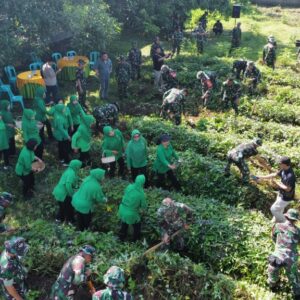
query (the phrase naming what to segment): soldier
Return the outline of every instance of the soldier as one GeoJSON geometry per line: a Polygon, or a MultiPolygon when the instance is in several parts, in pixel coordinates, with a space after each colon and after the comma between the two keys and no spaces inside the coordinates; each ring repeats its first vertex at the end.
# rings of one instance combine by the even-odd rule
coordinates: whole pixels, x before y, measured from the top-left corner
{"type": "Polygon", "coordinates": [[[198,71],[196,76],[199,81],[200,82],[202,91],[202,95],[201,99],[203,100],[203,105],[206,106],[207,106],[207,104],[211,98],[212,94],[212,91],[215,86],[216,82],[216,74],[212,72],[210,72],[198,71]]]}
{"type": "Polygon", "coordinates": [[[183,39],[183,34],[179,27],[178,26],[172,36],[173,48],[172,52],[173,52],[174,55],[176,51],[177,55],[179,55],[180,54],[181,46],[183,39]]]}
{"type": "Polygon", "coordinates": [[[232,36],[231,47],[229,53],[230,54],[234,48],[236,48],[240,47],[241,40],[242,34],[241,28],[241,24],[239,21],[236,26],[234,28],[232,32],[232,36]]]}
{"type": "Polygon", "coordinates": [[[125,282],[124,271],[124,270],[116,266],[111,266],[108,270],[104,276],[103,275],[103,280],[107,287],[106,289],[98,291],[93,294],[93,296],[92,300],[133,300],[133,297],[128,293],[122,290],[123,287],[125,282]]]}
{"type": "Polygon", "coordinates": [[[140,49],[138,49],[137,44],[137,42],[133,42],[132,44],[132,48],[129,53],[128,56],[128,60],[131,66],[131,79],[133,80],[140,79],[141,77],[141,72],[142,58],[142,54],[140,49]]]}
{"type": "Polygon", "coordinates": [[[280,269],[284,268],[287,276],[292,287],[293,295],[295,300],[300,300],[300,285],[298,267],[298,252],[297,247],[300,241],[300,229],[296,226],[296,222],[299,221],[299,214],[297,210],[293,209],[289,209],[285,215],[286,221],[283,223],[278,223],[274,225],[272,232],[272,238],[275,243],[275,251],[269,256],[268,275],[268,283],[272,291],[276,292],[278,290],[278,286],[280,269]]]}
{"type": "Polygon", "coordinates": [[[276,57],[276,50],[277,44],[275,39],[273,36],[269,36],[268,39],[268,43],[264,46],[263,51],[263,63],[267,65],[268,67],[272,67],[274,71],[275,67],[276,57]]]}
{"type": "Polygon", "coordinates": [[[241,74],[243,78],[247,67],[247,60],[241,59],[239,60],[235,60],[233,63],[232,72],[235,73],[237,81],[238,80],[241,80],[241,74]]]}
{"type": "Polygon", "coordinates": [[[185,99],[187,95],[187,89],[182,89],[182,90],[175,88],[173,88],[164,93],[163,97],[163,101],[161,109],[161,117],[162,115],[164,119],[168,117],[174,121],[175,125],[180,125],[181,123],[181,115],[184,111],[184,105],[185,99]]]}
{"type": "Polygon", "coordinates": [[[161,92],[165,92],[173,88],[176,88],[178,84],[176,77],[176,72],[166,65],[163,65],[161,68],[161,75],[160,90],[161,92]]]}
{"type": "Polygon", "coordinates": [[[225,103],[226,108],[228,108],[230,100],[232,107],[234,110],[236,115],[238,115],[238,104],[241,91],[241,88],[239,83],[235,81],[234,81],[232,77],[228,77],[227,81],[224,82],[222,87],[221,94],[223,94],[223,98],[222,99],[225,103]]]}
{"type": "Polygon", "coordinates": [[[200,22],[199,25],[193,32],[192,35],[194,35],[196,38],[197,48],[198,54],[203,53],[204,49],[204,43],[206,36],[206,32],[202,26],[200,22]]]}
{"type": "Polygon", "coordinates": [[[208,19],[207,21],[208,12],[206,10],[205,13],[201,16],[199,20],[199,24],[201,24],[201,25],[206,32],[207,26],[208,19]]]}
{"type": "Polygon", "coordinates": [[[258,153],[257,148],[262,145],[262,140],[258,138],[257,138],[252,141],[253,142],[248,143],[244,143],[239,145],[235,148],[229,151],[227,155],[228,162],[225,168],[225,176],[229,176],[230,174],[230,168],[232,164],[235,164],[239,169],[242,174],[242,178],[244,183],[247,183],[249,179],[249,175],[250,173],[249,168],[245,160],[245,159],[258,155],[258,153]]]}
{"type": "Polygon", "coordinates": [[[249,61],[247,64],[247,66],[246,70],[244,74],[244,78],[249,81],[250,84],[249,89],[251,94],[253,93],[257,86],[258,82],[260,82],[261,76],[261,74],[259,70],[255,65],[253,61],[249,61]]]}
{"type": "Polygon", "coordinates": [[[27,288],[25,282],[27,275],[27,271],[22,264],[20,258],[24,257],[27,253],[29,249],[29,246],[22,237],[14,237],[10,240],[5,242],[4,245],[5,249],[2,253],[0,259],[0,287],[1,295],[7,300],[19,300],[26,299],[27,288]]]}
{"type": "Polygon", "coordinates": [[[119,57],[119,61],[116,67],[116,76],[118,87],[119,99],[122,100],[128,96],[127,93],[128,86],[131,76],[131,69],[130,64],[126,62],[125,58],[123,55],[119,57]]]}
{"type": "Polygon", "coordinates": [[[82,106],[82,107],[87,108],[86,103],[86,95],[87,85],[87,81],[85,77],[84,71],[85,65],[85,61],[81,59],[78,62],[78,67],[76,71],[76,89],[78,93],[78,97],[79,101],[82,106]]]}
{"type": "MultiPolygon", "coordinates": [[[[2,222],[5,218],[5,210],[12,202],[12,196],[11,194],[6,192],[2,192],[0,196],[0,222],[2,222]]],[[[0,233],[6,232],[13,231],[13,229],[10,229],[7,225],[0,223],[0,233]]]]}
{"type": "Polygon", "coordinates": [[[114,102],[114,103],[103,105],[105,106],[96,106],[93,110],[93,116],[95,117],[96,121],[96,126],[97,130],[102,130],[104,126],[111,126],[115,127],[117,125],[118,121],[118,117],[120,109],[118,103],[114,102]]]}
{"type": "Polygon", "coordinates": [[[152,45],[151,44],[150,56],[152,59],[155,54],[158,47],[160,50],[160,54],[161,56],[165,56],[164,50],[160,43],[160,38],[157,36],[154,41],[152,45]]]}
{"type": "Polygon", "coordinates": [[[214,32],[216,36],[221,35],[223,32],[223,26],[221,22],[219,21],[221,20],[217,20],[217,21],[213,26],[213,32],[214,32]]]}
{"type": "MultiPolygon", "coordinates": [[[[162,206],[157,210],[158,221],[161,231],[162,240],[168,248],[171,242],[171,236],[176,232],[181,229],[188,229],[187,219],[191,217],[192,213],[192,209],[188,206],[182,203],[176,202],[169,198],[167,198],[162,201],[162,206]]],[[[174,246],[178,250],[182,250],[184,247],[184,239],[182,234],[177,234],[173,241],[174,246]]]]}
{"type": "Polygon", "coordinates": [[[52,290],[50,300],[73,300],[76,294],[78,286],[82,283],[86,282],[91,273],[89,266],[96,252],[95,248],[89,245],[85,245],[80,249],[79,253],[73,256],[67,260],[62,269],[56,281],[52,287],[52,290]]]}

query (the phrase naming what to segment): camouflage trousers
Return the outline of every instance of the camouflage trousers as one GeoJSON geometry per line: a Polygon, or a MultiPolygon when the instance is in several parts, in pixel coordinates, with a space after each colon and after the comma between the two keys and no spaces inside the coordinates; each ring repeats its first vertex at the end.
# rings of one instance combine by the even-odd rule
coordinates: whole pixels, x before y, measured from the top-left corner
{"type": "Polygon", "coordinates": [[[131,79],[133,80],[140,79],[141,77],[141,67],[138,65],[131,64],[131,79]]]}
{"type": "Polygon", "coordinates": [[[204,51],[204,41],[202,40],[197,40],[197,49],[198,53],[203,53],[204,51]]]}
{"type": "Polygon", "coordinates": [[[228,109],[229,107],[229,103],[231,103],[231,105],[234,110],[236,115],[238,115],[238,97],[236,96],[232,97],[224,97],[223,100],[225,104],[225,108],[228,109]]]}
{"type": "Polygon", "coordinates": [[[67,291],[67,290],[60,287],[59,283],[56,282],[53,286],[52,289],[50,299],[53,300],[74,300],[75,292],[71,291],[67,291]]]}
{"type": "Polygon", "coordinates": [[[245,160],[241,158],[242,159],[235,159],[230,155],[229,154],[227,164],[225,168],[225,174],[230,174],[230,168],[232,164],[235,164],[239,169],[242,174],[243,180],[245,182],[247,182],[249,179],[249,175],[250,173],[249,168],[245,160]]]}
{"type": "Polygon", "coordinates": [[[172,121],[175,125],[180,125],[181,123],[181,113],[182,115],[181,109],[171,106],[166,106],[162,108],[162,115],[164,119],[168,119],[172,121]]]}
{"type": "Polygon", "coordinates": [[[119,99],[121,100],[127,97],[127,95],[128,83],[126,82],[127,83],[122,82],[118,82],[118,89],[119,99]]]}
{"type": "Polygon", "coordinates": [[[176,52],[178,56],[179,55],[181,50],[181,43],[175,42],[174,44],[173,42],[172,51],[175,55],[176,52]]]}

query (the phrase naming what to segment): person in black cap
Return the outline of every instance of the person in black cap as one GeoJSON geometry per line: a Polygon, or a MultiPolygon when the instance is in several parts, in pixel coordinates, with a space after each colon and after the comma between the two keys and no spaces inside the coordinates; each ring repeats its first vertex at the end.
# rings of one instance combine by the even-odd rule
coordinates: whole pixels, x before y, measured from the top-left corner
{"type": "Polygon", "coordinates": [[[296,178],[293,170],[291,166],[291,161],[289,157],[281,157],[279,164],[280,170],[277,172],[272,173],[266,176],[256,176],[256,180],[275,179],[273,178],[280,177],[282,182],[277,182],[273,180],[272,181],[273,184],[276,185],[279,190],[276,201],[271,207],[271,211],[273,216],[274,216],[272,221],[278,223],[282,223],[286,221],[284,214],[284,209],[289,205],[292,200],[294,200],[295,194],[296,178]]]}
{"type": "Polygon", "coordinates": [[[87,83],[84,72],[85,62],[84,60],[80,59],[79,59],[78,63],[78,67],[76,71],[76,89],[78,93],[78,98],[81,105],[85,108],[87,108],[86,103],[86,95],[87,83]]]}

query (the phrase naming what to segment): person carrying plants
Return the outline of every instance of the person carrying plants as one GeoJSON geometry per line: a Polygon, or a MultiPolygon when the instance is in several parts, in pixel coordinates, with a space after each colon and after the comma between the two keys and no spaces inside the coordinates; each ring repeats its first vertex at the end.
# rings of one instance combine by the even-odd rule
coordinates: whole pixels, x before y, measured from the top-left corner
{"type": "Polygon", "coordinates": [[[137,43],[136,41],[132,43],[132,47],[128,55],[128,60],[131,66],[131,79],[134,80],[138,79],[137,80],[141,78],[141,73],[142,57],[142,53],[140,49],[138,48],[137,43]]]}
{"type": "Polygon", "coordinates": [[[90,156],[89,151],[91,147],[92,137],[92,131],[91,127],[95,122],[95,118],[91,115],[83,115],[82,117],[81,124],[75,134],[73,135],[72,140],[72,149],[73,149],[75,153],[79,151],[80,155],[79,159],[82,163],[83,168],[84,167],[92,165],[91,164],[91,160],[90,156]]]}
{"type": "Polygon", "coordinates": [[[176,52],[178,56],[180,54],[181,46],[183,39],[184,38],[183,33],[180,28],[181,27],[176,27],[176,28],[172,36],[172,51],[174,55],[176,52]]]}
{"type": "Polygon", "coordinates": [[[242,174],[242,179],[244,183],[248,183],[250,173],[249,168],[245,160],[245,159],[258,155],[258,153],[257,148],[262,145],[262,140],[258,138],[255,138],[252,142],[248,143],[243,143],[231,150],[227,153],[227,164],[225,168],[225,176],[230,176],[230,168],[232,164],[236,165],[239,169],[242,174]]]}
{"type": "Polygon", "coordinates": [[[279,223],[285,222],[286,219],[283,214],[284,210],[291,202],[295,198],[296,178],[293,170],[291,166],[291,161],[289,157],[281,157],[279,164],[280,170],[277,172],[264,176],[255,176],[255,180],[259,181],[262,180],[266,180],[271,179],[272,182],[279,190],[276,201],[271,207],[271,212],[274,217],[272,221],[279,223]],[[281,182],[277,182],[272,179],[277,177],[281,177],[281,182]]]}
{"type": "Polygon", "coordinates": [[[239,99],[241,95],[241,88],[240,84],[236,81],[230,76],[225,82],[223,82],[221,93],[222,95],[222,101],[225,103],[225,107],[228,108],[229,106],[229,102],[231,103],[232,107],[234,110],[236,115],[238,115],[238,107],[239,99]]]}
{"type": "Polygon", "coordinates": [[[153,168],[157,175],[157,181],[156,186],[159,188],[166,189],[166,174],[176,191],[181,191],[181,186],[179,182],[174,173],[174,171],[177,167],[177,162],[179,162],[179,158],[177,154],[170,143],[171,137],[167,134],[163,134],[160,138],[156,153],[156,159],[153,168]]]}
{"type": "Polygon", "coordinates": [[[90,226],[92,219],[92,213],[94,209],[94,205],[96,202],[103,203],[107,202],[107,200],[103,193],[102,188],[100,183],[104,178],[105,174],[105,170],[99,169],[94,169],[90,171],[90,175],[85,178],[78,191],[74,195],[71,203],[77,213],[78,219],[78,227],[80,231],[88,230],[90,226]]]}
{"type": "Polygon", "coordinates": [[[253,61],[249,61],[247,64],[247,66],[246,70],[244,74],[244,79],[249,82],[249,89],[251,94],[254,92],[257,86],[257,85],[260,81],[261,77],[261,73],[257,67],[255,65],[253,61]]]}
{"type": "Polygon", "coordinates": [[[96,121],[96,126],[97,130],[101,130],[102,131],[105,126],[111,126],[115,127],[117,125],[119,118],[119,114],[120,108],[117,102],[114,103],[106,104],[103,106],[98,106],[94,107],[93,112],[93,116],[95,117],[96,121]]]}
{"type": "Polygon", "coordinates": [[[72,160],[69,165],[69,167],[65,170],[60,179],[58,183],[55,187],[52,193],[59,206],[59,209],[56,217],[56,221],[61,222],[65,221],[69,223],[74,223],[74,210],[71,204],[72,198],[75,192],[75,188],[77,188],[79,179],[78,177],[78,173],[83,163],[79,160],[72,160]]]}
{"type": "Polygon", "coordinates": [[[74,300],[78,289],[79,285],[88,281],[88,279],[91,274],[90,263],[91,263],[96,252],[95,248],[89,245],[86,245],[81,248],[77,254],[69,258],[63,267],[56,281],[52,287],[51,295],[49,300],[74,300]]]}
{"type": "Polygon", "coordinates": [[[277,44],[275,38],[272,36],[270,36],[269,35],[267,44],[264,46],[263,51],[263,63],[267,65],[269,67],[273,68],[273,70],[275,69],[276,55],[276,50],[277,44]]]}
{"type": "Polygon", "coordinates": [[[115,176],[116,167],[116,163],[118,163],[119,171],[118,173],[120,177],[124,178],[125,167],[125,163],[124,158],[123,156],[125,147],[125,143],[123,135],[120,130],[116,129],[113,129],[113,128],[109,126],[105,126],[103,129],[104,137],[102,145],[102,156],[105,157],[113,156],[115,157],[115,161],[110,163],[108,166],[109,170],[108,174],[111,179],[115,176]]]}
{"type": "Polygon", "coordinates": [[[122,55],[118,58],[118,62],[116,68],[116,78],[118,87],[119,99],[122,100],[128,97],[128,92],[127,94],[128,88],[128,87],[131,77],[131,68],[130,64],[126,61],[124,56],[122,55]]]}
{"type": "Polygon", "coordinates": [[[73,123],[73,131],[71,132],[72,136],[77,130],[81,122],[82,117],[86,114],[85,113],[81,105],[78,100],[78,98],[76,95],[72,95],[71,97],[70,95],[70,101],[67,105],[68,108],[70,112],[73,123]]]}
{"type": "Polygon", "coordinates": [[[165,198],[157,212],[158,222],[161,230],[161,234],[162,240],[165,244],[165,245],[169,247],[171,242],[172,242],[177,250],[182,250],[184,247],[184,239],[182,233],[178,234],[175,239],[171,241],[171,236],[179,230],[184,229],[188,229],[187,221],[192,215],[192,209],[188,206],[182,203],[176,202],[170,198],[165,198]]]}
{"type": "Polygon", "coordinates": [[[275,292],[280,290],[280,287],[278,286],[280,270],[282,268],[284,268],[290,284],[292,288],[293,295],[295,300],[300,300],[300,283],[298,267],[298,256],[299,256],[297,248],[300,242],[300,229],[296,226],[296,222],[300,220],[298,211],[294,209],[289,209],[285,215],[285,222],[275,224],[272,231],[272,238],[275,244],[275,251],[270,255],[268,259],[269,263],[267,271],[268,273],[268,283],[272,291],[275,292]]]}
{"type": "Polygon", "coordinates": [[[216,74],[213,72],[207,71],[209,72],[199,71],[196,76],[199,82],[200,82],[202,93],[201,100],[203,100],[203,106],[206,107],[212,96],[212,92],[216,84],[216,74]]]}
{"type": "Polygon", "coordinates": [[[124,287],[125,281],[124,270],[119,267],[115,266],[111,266],[103,277],[104,284],[107,286],[106,289],[98,291],[93,294],[93,296],[92,300],[133,300],[133,297],[128,293],[124,291],[122,291],[123,285],[124,287]]]}
{"type": "Polygon", "coordinates": [[[29,249],[29,245],[26,243],[24,238],[20,237],[14,237],[4,243],[4,250],[1,255],[0,260],[0,291],[3,298],[0,299],[11,300],[21,300],[26,299],[27,289],[26,283],[25,281],[27,277],[27,270],[22,264],[21,260],[27,253],[29,249]]]}
{"type": "Polygon", "coordinates": [[[9,162],[9,141],[7,133],[7,130],[1,114],[0,115],[0,158],[1,160],[3,155],[4,165],[3,169],[7,171],[10,165],[9,162]]]}
{"type": "Polygon", "coordinates": [[[121,228],[119,234],[120,240],[124,241],[127,235],[128,227],[130,225],[132,225],[134,230],[133,237],[133,242],[139,240],[141,235],[141,217],[140,213],[146,210],[147,204],[145,194],[143,189],[145,182],[145,175],[138,175],[136,178],[134,183],[129,185],[126,189],[121,203],[119,207],[118,215],[121,220],[121,228]]]}

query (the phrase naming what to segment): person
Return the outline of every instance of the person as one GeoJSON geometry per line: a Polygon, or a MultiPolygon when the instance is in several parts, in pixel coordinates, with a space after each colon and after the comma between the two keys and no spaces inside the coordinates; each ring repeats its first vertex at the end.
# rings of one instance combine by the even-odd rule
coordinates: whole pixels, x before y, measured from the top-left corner
{"type": "Polygon", "coordinates": [[[263,51],[263,63],[267,65],[269,67],[273,68],[273,71],[275,68],[276,59],[277,57],[276,52],[276,48],[277,44],[275,38],[272,36],[270,36],[269,35],[267,44],[264,46],[263,51]]]}
{"type": "Polygon", "coordinates": [[[247,68],[247,60],[241,59],[237,60],[236,59],[233,63],[232,72],[235,73],[237,81],[244,77],[244,74],[247,68]]]}
{"type": "Polygon", "coordinates": [[[65,115],[65,111],[66,109],[65,105],[60,103],[60,104],[55,105],[54,110],[53,132],[54,136],[57,141],[58,149],[58,154],[60,162],[66,167],[69,162],[69,141],[71,141],[71,138],[68,131],[68,121],[65,115]]]}
{"type": "Polygon", "coordinates": [[[125,282],[124,270],[116,266],[111,266],[108,270],[103,277],[104,284],[107,286],[106,289],[97,291],[93,294],[92,300],[133,300],[133,297],[128,293],[122,290],[123,286],[124,286],[125,282]]]}
{"type": "Polygon", "coordinates": [[[206,107],[212,96],[212,92],[214,87],[215,87],[216,81],[216,74],[213,72],[209,72],[199,71],[196,76],[200,83],[202,92],[201,100],[203,100],[203,105],[206,107]]]}
{"type": "Polygon", "coordinates": [[[236,115],[238,115],[238,105],[241,92],[241,88],[240,84],[236,81],[230,76],[225,82],[223,82],[221,93],[223,96],[223,98],[222,99],[225,104],[225,107],[228,108],[229,104],[230,101],[232,106],[232,107],[234,110],[236,115]]]}
{"type": "Polygon", "coordinates": [[[281,180],[281,183],[273,181],[273,183],[277,186],[279,190],[276,201],[271,207],[271,212],[273,216],[273,222],[281,223],[285,222],[285,218],[283,214],[285,208],[290,204],[293,199],[294,201],[295,194],[296,178],[293,170],[291,166],[291,161],[289,157],[283,156],[280,160],[280,171],[270,174],[266,176],[256,176],[256,180],[261,181],[259,180],[264,180],[273,179],[280,176],[281,180]]]}
{"type": "Polygon", "coordinates": [[[248,143],[243,143],[231,150],[227,153],[227,164],[225,168],[225,175],[228,176],[230,175],[230,168],[232,164],[235,164],[239,169],[242,174],[242,178],[244,183],[247,183],[249,180],[250,171],[245,159],[258,155],[258,150],[256,149],[262,145],[262,140],[258,138],[255,138],[252,142],[248,143]]]}
{"type": "Polygon", "coordinates": [[[6,128],[7,135],[9,140],[9,155],[12,156],[16,155],[15,135],[16,133],[16,125],[15,121],[11,112],[11,106],[9,101],[7,100],[1,100],[0,103],[0,114],[2,115],[2,119],[5,124],[6,128]]]}
{"type": "Polygon", "coordinates": [[[118,163],[119,169],[118,175],[124,178],[125,166],[124,157],[123,157],[125,145],[125,143],[123,135],[120,130],[116,129],[113,129],[113,128],[109,126],[105,126],[103,129],[104,137],[102,145],[102,156],[105,157],[113,156],[115,157],[115,161],[109,164],[109,177],[112,178],[115,176],[116,167],[116,163],[118,163]]]}
{"type": "Polygon", "coordinates": [[[162,134],[159,140],[159,144],[156,151],[156,157],[153,168],[157,175],[157,182],[156,184],[158,188],[166,189],[165,176],[167,175],[176,191],[181,191],[181,186],[175,175],[173,171],[177,168],[177,164],[180,162],[179,158],[177,154],[170,143],[171,137],[167,134],[162,134]]]}
{"type": "Polygon", "coordinates": [[[49,104],[56,103],[59,99],[58,93],[57,78],[57,74],[62,71],[59,69],[55,72],[52,66],[52,62],[50,57],[47,57],[47,61],[46,62],[42,67],[41,72],[41,76],[43,77],[46,87],[46,103],[49,104]]]}
{"type": "Polygon", "coordinates": [[[247,66],[246,70],[244,74],[244,79],[249,81],[249,87],[250,93],[253,93],[261,79],[261,75],[260,71],[255,65],[253,61],[249,61],[247,64],[247,66]]]}
{"type": "Polygon", "coordinates": [[[73,130],[71,133],[72,136],[77,130],[81,122],[82,117],[86,114],[85,113],[81,105],[78,101],[78,97],[76,95],[72,95],[71,97],[70,95],[70,100],[67,106],[70,112],[71,117],[73,125],[73,130]]]}
{"type": "Polygon", "coordinates": [[[82,118],[81,124],[75,134],[73,135],[72,140],[72,148],[76,154],[79,150],[80,155],[79,159],[82,163],[83,168],[84,167],[92,165],[91,164],[91,160],[89,152],[90,148],[91,148],[92,136],[91,128],[95,122],[95,118],[91,115],[84,115],[82,118]]]}
{"type": "Polygon", "coordinates": [[[42,163],[42,161],[39,157],[35,156],[34,152],[38,146],[38,142],[34,139],[29,139],[21,151],[19,156],[18,159],[15,169],[16,174],[20,177],[23,183],[23,195],[25,199],[29,199],[33,194],[35,181],[34,183],[34,175],[32,167],[32,163],[36,160],[42,163]]]}
{"type": "Polygon", "coordinates": [[[198,26],[193,32],[192,35],[194,35],[196,38],[197,50],[198,54],[203,53],[204,49],[204,44],[207,32],[206,34],[206,32],[202,26],[200,22],[198,26]]]}
{"type": "Polygon", "coordinates": [[[163,48],[160,42],[160,38],[157,36],[156,36],[152,45],[151,46],[150,53],[150,57],[153,58],[153,57],[156,53],[157,48],[161,49],[160,50],[160,52],[161,56],[165,56],[165,53],[163,48]]]}
{"type": "Polygon", "coordinates": [[[221,35],[223,32],[223,25],[220,20],[217,20],[215,24],[213,26],[213,31],[215,34],[215,36],[221,35]]]}
{"type": "Polygon", "coordinates": [[[199,24],[201,24],[201,25],[206,32],[207,26],[207,21],[208,23],[207,16],[208,18],[208,13],[206,10],[205,13],[201,16],[199,20],[199,24]]]}
{"type": "Polygon", "coordinates": [[[138,42],[133,42],[132,45],[132,47],[128,55],[128,60],[131,66],[131,79],[134,80],[138,79],[137,80],[141,78],[141,73],[142,57],[142,53],[140,49],[138,48],[137,43],[138,42]]]}
{"type": "Polygon", "coordinates": [[[236,26],[233,29],[232,34],[231,47],[229,53],[229,54],[231,53],[233,49],[240,47],[242,35],[241,26],[241,22],[238,22],[236,26]]]}
{"type": "Polygon", "coordinates": [[[91,274],[91,270],[90,265],[96,252],[96,249],[90,245],[85,245],[79,249],[79,253],[76,254],[68,259],[64,265],[55,283],[53,284],[51,292],[50,300],[74,300],[78,289],[79,285],[86,282],[91,274]]]}
{"type": "Polygon", "coordinates": [[[270,287],[274,292],[278,291],[279,285],[278,287],[279,279],[280,269],[284,268],[289,281],[292,287],[293,299],[300,300],[300,286],[298,266],[298,250],[297,248],[300,242],[300,229],[296,226],[296,222],[300,220],[298,211],[294,209],[289,209],[285,215],[285,222],[275,224],[272,230],[272,238],[275,244],[275,249],[273,253],[269,256],[268,261],[269,263],[267,271],[268,273],[268,283],[270,287]]]}
{"type": "Polygon", "coordinates": [[[119,234],[120,240],[124,241],[127,235],[128,227],[130,225],[132,225],[134,230],[133,237],[133,242],[139,240],[141,236],[141,213],[146,210],[147,204],[145,194],[143,189],[146,179],[144,175],[138,175],[135,180],[134,183],[127,186],[118,211],[118,215],[121,221],[121,228],[119,234]]]}
{"type": "Polygon", "coordinates": [[[131,172],[132,181],[134,182],[137,176],[140,175],[144,175],[146,180],[145,181],[145,185],[146,189],[148,186],[147,165],[148,159],[148,155],[147,142],[143,136],[141,134],[139,130],[135,129],[134,129],[131,134],[131,139],[127,145],[126,152],[126,161],[128,169],[128,170],[132,171],[131,172]]]}
{"type": "Polygon", "coordinates": [[[182,233],[176,235],[172,242],[171,239],[172,235],[179,230],[184,229],[188,229],[188,223],[187,225],[188,220],[192,215],[192,209],[188,206],[182,203],[176,202],[170,198],[165,198],[157,212],[158,224],[161,230],[161,237],[164,244],[168,247],[173,243],[175,249],[179,250],[183,250],[185,245],[184,244],[184,239],[182,233]]]}
{"type": "Polygon", "coordinates": [[[180,125],[181,123],[181,116],[184,111],[184,104],[187,94],[187,90],[185,89],[179,90],[181,89],[178,89],[174,88],[164,93],[163,98],[163,102],[161,108],[161,115],[164,119],[168,117],[174,121],[175,125],[180,125]]]}
{"type": "Polygon", "coordinates": [[[54,137],[53,138],[52,128],[51,124],[47,117],[47,111],[44,99],[45,95],[45,91],[44,87],[41,87],[41,86],[36,89],[35,94],[33,105],[35,116],[36,121],[44,125],[40,128],[39,133],[43,144],[45,143],[45,139],[44,128],[46,126],[48,137],[51,141],[54,137]]]}
{"type": "Polygon", "coordinates": [[[178,82],[176,78],[177,75],[175,71],[171,69],[168,65],[162,65],[161,70],[161,76],[160,89],[158,89],[162,92],[165,92],[173,88],[175,88],[178,86],[178,82]]]}
{"type": "Polygon", "coordinates": [[[122,100],[128,97],[127,92],[129,83],[131,76],[131,67],[129,63],[127,62],[126,61],[124,56],[122,54],[119,58],[116,68],[116,77],[118,88],[119,99],[122,100]]]}
{"type": "Polygon", "coordinates": [[[112,63],[108,56],[107,52],[103,52],[101,56],[97,61],[94,66],[95,72],[96,70],[96,74],[100,79],[100,95],[103,100],[107,100],[108,99],[108,95],[109,85],[110,75],[112,72],[112,63]]]}
{"type": "Polygon", "coordinates": [[[9,232],[13,231],[15,230],[6,225],[1,222],[5,219],[5,212],[6,208],[10,206],[12,204],[13,196],[13,195],[7,192],[4,192],[0,193],[0,233],[9,232]]]}
{"type": "Polygon", "coordinates": [[[8,139],[6,127],[1,114],[0,115],[0,159],[1,159],[3,155],[4,164],[3,169],[7,171],[10,165],[9,162],[9,141],[8,139]]]}
{"type": "Polygon", "coordinates": [[[0,258],[0,286],[2,293],[1,293],[5,300],[21,300],[26,299],[27,291],[26,279],[27,277],[27,270],[24,266],[21,260],[24,256],[25,257],[29,250],[29,245],[25,241],[24,237],[14,237],[9,240],[5,241],[4,246],[5,249],[3,251],[0,258]]]}
{"type": "Polygon", "coordinates": [[[87,108],[86,101],[87,82],[84,71],[85,65],[85,61],[81,59],[79,59],[78,63],[78,67],[76,70],[76,88],[78,95],[79,103],[85,108],[87,108]]]}
{"type": "Polygon", "coordinates": [[[177,53],[177,55],[179,55],[181,50],[181,46],[183,39],[183,33],[180,28],[181,27],[177,27],[175,31],[172,36],[172,52],[173,54],[177,53]]]}
{"type": "Polygon", "coordinates": [[[118,104],[119,103],[115,102],[114,103],[106,104],[102,106],[98,106],[94,107],[93,112],[93,116],[95,117],[96,121],[96,126],[97,130],[101,130],[102,131],[105,126],[111,126],[115,127],[117,125],[119,118],[119,113],[120,109],[118,104]]]}
{"type": "Polygon", "coordinates": [[[69,167],[65,170],[60,179],[58,183],[55,187],[52,193],[54,197],[58,204],[59,208],[56,218],[56,222],[63,222],[65,221],[72,224],[74,223],[74,210],[71,204],[72,198],[78,185],[79,180],[78,173],[83,163],[79,160],[71,160],[69,166],[69,167]]]}
{"type": "Polygon", "coordinates": [[[97,202],[104,203],[108,201],[102,191],[101,182],[104,178],[105,174],[105,171],[99,168],[97,169],[90,170],[90,175],[85,178],[79,189],[73,196],[72,205],[77,213],[78,217],[78,227],[80,231],[88,230],[90,226],[92,219],[92,213],[94,209],[94,204],[97,202]]]}
{"type": "Polygon", "coordinates": [[[39,127],[40,123],[36,120],[35,115],[36,115],[34,111],[30,109],[24,109],[22,119],[22,129],[23,139],[25,143],[30,139],[34,139],[36,140],[38,144],[35,150],[35,155],[41,159],[43,158],[44,145],[39,132],[39,127]]]}

